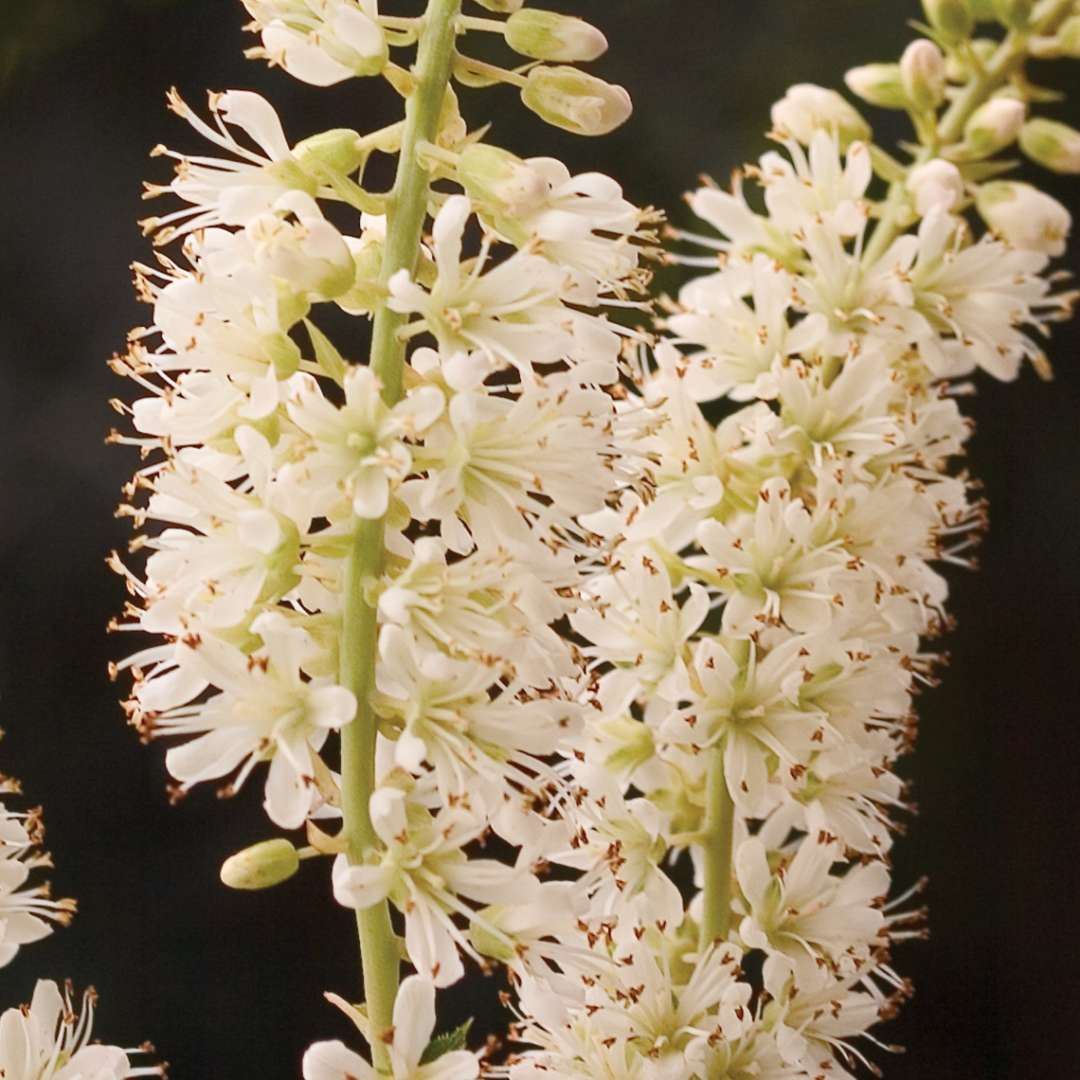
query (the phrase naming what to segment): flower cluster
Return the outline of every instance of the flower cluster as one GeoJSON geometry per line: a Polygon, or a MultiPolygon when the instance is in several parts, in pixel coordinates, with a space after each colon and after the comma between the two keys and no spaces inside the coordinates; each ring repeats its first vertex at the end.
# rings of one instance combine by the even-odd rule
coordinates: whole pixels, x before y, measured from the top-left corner
{"type": "Polygon", "coordinates": [[[26,1007],[7,1009],[0,1017],[0,1075],[7,1080],[126,1080],[139,1076],[162,1076],[161,1066],[133,1066],[128,1055],[142,1055],[147,1049],[127,1050],[91,1042],[96,995],[88,990],[83,996],[80,1010],[76,1009],[70,984],[62,993],[55,982],[42,980],[37,983],[31,1003],[26,1007]]]}
{"type": "MultiPolygon", "coordinates": [[[[162,1066],[133,1066],[128,1054],[141,1054],[149,1050],[128,1051],[90,1043],[95,996],[92,990],[85,993],[81,1014],[73,1008],[71,987],[62,996],[55,982],[39,980],[30,1006],[7,1009],[0,1017],[0,1076],[8,1080],[125,1080],[130,1077],[162,1075],[162,1066]]],[[[77,908],[72,899],[52,900],[48,883],[29,884],[32,873],[52,866],[51,858],[42,847],[44,832],[40,809],[16,812],[0,801],[0,967],[10,964],[21,947],[40,940],[52,933],[53,924],[68,926],[77,908]]],[[[0,775],[0,796],[21,794],[19,782],[0,775]]]]}
{"type": "MultiPolygon", "coordinates": [[[[172,92],[169,106],[224,153],[219,157],[176,154],[176,179],[147,193],[179,196],[185,207],[144,223],[159,247],[177,242],[179,253],[136,268],[137,288],[154,315],[112,366],[139,387],[139,400],[116,404],[135,431],[111,436],[145,456],[120,512],[154,528],[131,545],[148,556],[138,573],[114,555],[132,598],[114,629],[157,637],[114,668],[134,676],[127,714],[144,738],[169,740],[166,764],[179,796],[204,781],[222,781],[228,794],[260,774],[268,817],[283,830],[307,826],[313,853],[337,853],[332,880],[337,901],[372,916],[396,908],[415,975],[401,986],[392,1022],[368,985],[368,1028],[375,1068],[401,1078],[476,1076],[478,1055],[458,1049],[421,1066],[433,993],[464,975],[463,959],[514,948],[518,929],[547,895],[532,867],[570,837],[560,823],[573,793],[552,754],[571,756],[581,732],[587,659],[556,627],[595,602],[580,592],[591,571],[591,536],[579,520],[600,511],[630,471],[616,431],[620,358],[635,335],[609,320],[604,308],[635,306],[648,278],[652,215],[633,206],[608,176],[571,173],[553,158],[521,159],[467,130],[450,87],[431,75],[456,41],[453,71],[466,86],[499,78],[519,86],[526,104],[558,126],[597,135],[627,116],[626,93],[570,66],[533,65],[527,76],[470,60],[461,53],[463,32],[499,27],[511,47],[536,59],[579,61],[602,52],[603,36],[580,20],[519,10],[507,22],[459,15],[456,4],[436,0],[424,21],[379,15],[373,2],[248,2],[263,44],[256,52],[314,84],[379,73],[407,97],[406,122],[368,135],[337,129],[292,144],[267,100],[243,90],[211,95],[209,123],[172,92]],[[397,187],[388,195],[364,188],[365,163],[373,152],[400,153],[397,187]],[[515,853],[509,863],[477,857],[474,846],[494,834],[515,853]],[[389,49],[421,40],[412,73],[388,61],[389,49]],[[356,212],[353,232],[324,210],[329,202],[356,212]],[[341,833],[332,838],[313,823],[341,817],[341,833]],[[354,315],[354,341],[330,328],[354,315]]],[[[295,872],[299,855],[275,840],[229,862],[224,879],[244,888],[295,872]]],[[[304,1062],[313,1080],[369,1075],[372,1069],[340,1044],[317,1044],[304,1062]]]]}
{"type": "Polygon", "coordinates": [[[966,0],[927,1],[931,35],[912,44],[899,64],[856,69],[847,82],[870,101],[910,111],[921,144],[907,167],[873,144],[869,124],[841,95],[818,86],[796,85],[772,109],[774,150],[736,176],[731,192],[709,184],[687,197],[691,208],[715,233],[671,233],[710,252],[676,259],[711,271],[684,286],[661,324],[666,333],[615,430],[651,464],[648,474],[588,521],[602,554],[587,605],[570,615],[592,669],[581,747],[566,765],[575,792],[544,857],[582,873],[572,885],[544,884],[550,896],[531,918],[494,910],[515,949],[502,951],[515,976],[523,1052],[502,1070],[510,1079],[605,1076],[654,1080],[850,1077],[877,1039],[868,1032],[911,992],[890,964],[893,944],[922,934],[922,912],[907,903],[919,886],[890,901],[889,851],[908,804],[895,765],[915,739],[914,694],[934,681],[935,658],[926,645],[949,627],[942,563],[969,565],[986,516],[970,478],[955,466],[971,430],[957,403],[962,379],[979,369],[1012,380],[1025,360],[1046,371],[1038,337],[1067,313],[1074,296],[1056,291],[1049,258],[1062,252],[1070,222],[1064,207],[1033,187],[996,178],[1003,166],[991,158],[1019,135],[1028,156],[1068,172],[1023,119],[1034,94],[1021,69],[1035,39],[1057,50],[1072,3],[1045,4],[1019,29],[1006,16],[1003,40],[970,39],[976,21],[966,0]],[[881,200],[872,188],[875,173],[890,186],[881,200]],[[948,14],[971,16],[950,32],[948,14]]]}
{"type": "MultiPolygon", "coordinates": [[[[42,939],[52,932],[52,924],[67,925],[75,912],[76,902],[69,899],[51,900],[48,883],[34,884],[29,882],[34,871],[52,866],[51,858],[42,848],[44,833],[40,810],[35,809],[28,812],[14,811],[0,801],[0,967],[5,966],[14,959],[20,947],[42,939]]],[[[13,780],[0,776],[0,795],[19,794],[19,785],[13,780]]]]}

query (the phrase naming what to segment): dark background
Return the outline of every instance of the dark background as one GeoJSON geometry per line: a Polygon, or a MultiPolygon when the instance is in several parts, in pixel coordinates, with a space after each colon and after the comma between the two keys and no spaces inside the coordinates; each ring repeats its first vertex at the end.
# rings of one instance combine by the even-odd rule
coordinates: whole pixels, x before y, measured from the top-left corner
{"type": "MultiPolygon", "coordinates": [[[[273,99],[293,140],[328,127],[374,128],[396,117],[389,92],[372,79],[321,92],[241,58],[243,11],[233,0],[4,0],[0,31],[0,584],[0,710],[8,736],[0,750],[0,769],[22,777],[30,801],[45,803],[57,894],[78,896],[82,912],[72,928],[24,951],[0,976],[0,1005],[27,1000],[36,976],[69,976],[102,992],[99,1034],[111,1042],[156,1041],[179,1080],[296,1077],[301,1049],[318,1037],[347,1036],[346,1026],[319,997],[324,988],[355,996],[351,916],[332,904],[319,866],[278,890],[252,896],[229,893],[216,882],[222,857],[269,834],[257,782],[229,806],[202,789],[176,810],[166,805],[161,747],[144,750],[125,726],[103,668],[127,645],[103,632],[123,593],[102,558],[129,535],[109,514],[134,459],[101,443],[114,419],[105,400],[123,390],[103,362],[149,314],[132,298],[126,265],[149,254],[136,226],[141,178],[166,179],[167,166],[145,156],[157,141],[203,153],[196,136],[163,110],[164,91],[173,83],[198,107],[205,88],[258,88],[273,99]]],[[[953,573],[953,610],[961,622],[943,687],[925,696],[920,751],[908,767],[922,811],[896,855],[898,883],[930,874],[933,941],[901,950],[897,966],[917,981],[917,998],[882,1036],[910,1048],[884,1065],[891,1080],[1018,1080],[1075,1077],[1077,857],[1077,642],[1080,577],[1076,561],[1080,330],[1060,328],[1050,348],[1059,379],[1043,385],[1029,371],[1012,387],[985,382],[971,408],[980,423],[970,462],[992,501],[993,523],[980,575],[953,573]]],[[[661,205],[686,222],[678,196],[705,169],[723,180],[733,166],[763,151],[768,105],[793,81],[838,85],[846,66],[899,55],[916,3],[855,0],[626,0],[562,5],[601,24],[613,46],[597,70],[632,89],[638,111],[630,124],[608,140],[580,141],[541,125],[517,106],[510,91],[466,92],[466,112],[476,123],[497,115],[496,138],[523,154],[557,153],[578,169],[598,166],[622,179],[635,202],[661,205]]],[[[489,982],[477,978],[443,998],[449,1016],[480,1010],[480,1029],[499,1029],[489,982]]],[[[1080,64],[1056,64],[1050,75],[1080,90],[1080,64]]],[[[1080,179],[1053,183],[1058,196],[1080,209],[1080,179]]]]}

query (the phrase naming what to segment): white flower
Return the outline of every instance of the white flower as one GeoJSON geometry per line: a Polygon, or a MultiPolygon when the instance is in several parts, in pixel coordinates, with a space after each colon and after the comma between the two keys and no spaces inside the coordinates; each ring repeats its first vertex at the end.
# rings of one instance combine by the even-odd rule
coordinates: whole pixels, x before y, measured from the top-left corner
{"type": "Polygon", "coordinates": [[[605,497],[615,483],[608,454],[613,450],[614,424],[612,399],[601,391],[580,386],[573,374],[555,375],[535,385],[526,384],[515,397],[486,392],[484,387],[453,394],[443,422],[429,429],[415,454],[418,469],[425,469],[427,476],[407,483],[401,491],[419,520],[440,519],[442,537],[451,549],[465,554],[477,542],[488,550],[502,543],[534,544],[551,540],[552,530],[572,516],[590,513],[603,506],[605,497]]]}
{"type": "Polygon", "coordinates": [[[158,1066],[133,1067],[126,1052],[118,1047],[90,1044],[95,998],[89,990],[83,997],[81,1013],[76,1012],[69,991],[62,996],[55,982],[38,981],[31,1004],[23,1009],[9,1008],[0,1018],[0,1075],[7,1080],[117,1080],[163,1074],[158,1066]]]}
{"type": "Polygon", "coordinates": [[[776,396],[776,369],[790,357],[807,354],[824,339],[828,320],[818,312],[791,324],[788,313],[795,299],[795,280],[766,255],[754,255],[750,274],[725,272],[697,278],[682,289],[679,298],[683,310],[667,319],[676,343],[702,346],[687,357],[697,400],[727,395],[737,402],[776,396]]]}
{"type": "Polygon", "coordinates": [[[931,369],[944,375],[965,374],[978,365],[999,379],[1014,379],[1023,359],[1041,357],[1041,349],[1019,328],[1029,323],[1041,329],[1043,321],[1061,313],[1063,300],[1051,295],[1048,282],[1040,276],[1048,258],[1036,250],[1013,250],[988,236],[969,246],[962,246],[963,233],[954,219],[937,210],[924,219],[917,236],[917,254],[911,274],[918,310],[923,314],[924,328],[918,335],[919,346],[931,369]]]}
{"type": "Polygon", "coordinates": [[[646,798],[625,800],[611,776],[602,769],[587,764],[576,771],[581,792],[574,816],[576,828],[565,851],[552,848],[546,853],[549,860],[586,871],[578,883],[592,898],[591,912],[599,917],[618,916],[617,932],[624,938],[630,938],[634,926],[661,924],[673,929],[682,922],[683,903],[677,887],[659,864],[666,847],[667,824],[658,808],[646,798]]]}
{"type": "MultiPolygon", "coordinates": [[[[171,525],[145,544],[153,552],[146,564],[144,585],[129,577],[129,588],[144,600],[146,610],[140,614],[139,627],[152,632],[179,635],[194,624],[221,632],[243,627],[264,607],[285,595],[299,582],[300,535],[310,520],[300,502],[279,486],[270,488],[264,477],[249,492],[230,484],[206,469],[191,467],[183,456],[153,478],[146,518],[171,525]]],[[[236,439],[254,475],[264,472],[270,449],[264,438],[250,427],[237,430],[236,439]]],[[[115,570],[127,573],[117,556],[110,560],[115,570]]]]}
{"type": "Polygon", "coordinates": [[[418,313],[439,342],[440,349],[447,357],[459,352],[480,351],[493,369],[508,366],[518,367],[525,374],[530,374],[531,365],[552,363],[574,352],[573,315],[559,302],[565,273],[544,258],[521,250],[502,263],[488,268],[487,243],[469,267],[462,264],[463,231],[473,211],[468,197],[458,195],[448,198],[435,219],[433,231],[437,278],[429,293],[410,279],[408,271],[399,271],[389,282],[391,309],[404,313],[418,313]]]}
{"type": "Polygon", "coordinates": [[[796,140],[784,143],[790,160],[772,151],[761,157],[756,173],[764,189],[765,202],[772,223],[793,234],[810,220],[819,220],[845,237],[858,235],[865,226],[868,214],[865,194],[873,176],[869,149],[864,142],[852,142],[842,160],[836,133],[820,129],[812,133],[806,153],[796,140]]]}
{"type": "Polygon", "coordinates": [[[761,816],[779,797],[769,773],[778,760],[780,769],[806,765],[814,752],[840,740],[825,709],[805,696],[804,688],[817,668],[826,668],[833,655],[826,643],[812,638],[791,636],[763,655],[755,644],[732,643],[728,649],[716,638],[704,637],[695,645],[691,673],[695,691],[690,705],[669,715],[660,726],[658,738],[693,747],[722,746],[726,784],[737,807],[748,816],[761,816]],[[745,654],[744,663],[735,658],[745,654]]]}
{"type": "Polygon", "coordinates": [[[478,662],[492,669],[518,678],[523,684],[541,688],[575,670],[565,642],[548,627],[568,609],[568,603],[545,587],[542,581],[530,573],[531,568],[514,560],[509,551],[476,552],[457,562],[448,561],[445,547],[436,539],[425,536],[414,543],[410,563],[389,578],[377,602],[382,621],[410,629],[420,640],[426,638],[449,654],[478,662]]]}
{"type": "Polygon", "coordinates": [[[385,626],[380,633],[380,662],[377,669],[378,694],[373,705],[380,716],[401,727],[394,744],[395,764],[417,775],[427,763],[434,769],[443,799],[450,801],[472,800],[481,806],[486,786],[495,785],[494,806],[511,785],[539,793],[550,777],[540,760],[577,730],[577,706],[556,697],[525,699],[513,684],[503,685],[494,680],[491,668],[451,657],[442,652],[421,646],[408,632],[393,624],[385,626]]]}
{"type": "Polygon", "coordinates": [[[308,374],[296,375],[290,384],[287,407],[290,418],[311,440],[310,452],[286,471],[287,482],[313,491],[321,513],[326,515],[343,495],[351,504],[352,510],[359,518],[378,519],[386,514],[392,489],[409,473],[412,459],[406,440],[415,440],[439,417],[444,407],[444,395],[434,386],[421,386],[406,394],[392,409],[383,401],[379,379],[368,366],[354,366],[344,376],[345,404],[338,408],[325,398],[317,381],[308,374]]]}
{"type": "MultiPolygon", "coordinates": [[[[387,1043],[393,1080],[474,1080],[479,1074],[479,1062],[476,1054],[463,1050],[452,1051],[427,1064],[420,1064],[420,1059],[432,1039],[435,1027],[435,985],[422,975],[412,975],[401,983],[394,1001],[392,1037],[387,1043]]],[[[304,1080],[376,1080],[382,1074],[339,1041],[315,1043],[304,1055],[302,1070],[304,1080]]]]}
{"type": "Polygon", "coordinates": [[[651,689],[667,701],[678,701],[686,686],[686,645],[705,619],[709,606],[708,593],[699,585],[690,585],[688,598],[681,604],[675,597],[669,576],[658,560],[643,552],[627,558],[627,564],[612,568],[612,573],[594,581],[595,602],[572,613],[571,622],[575,629],[591,643],[586,651],[590,657],[616,665],[624,674],[624,678],[651,689]]]}
{"type": "Polygon", "coordinates": [[[342,235],[323,215],[318,203],[306,191],[290,190],[279,196],[268,209],[254,216],[237,233],[214,228],[201,233],[197,248],[203,269],[211,276],[242,280],[253,271],[286,289],[295,296],[323,300],[341,296],[354,285],[356,268],[351,252],[342,235]]]}
{"type": "Polygon", "coordinates": [[[357,704],[349,690],[323,680],[304,680],[300,668],[311,645],[307,633],[289,625],[281,614],[268,613],[257,618],[250,629],[263,638],[263,648],[247,654],[217,638],[194,633],[185,635],[149,675],[136,681],[132,697],[137,721],[149,737],[195,736],[168,751],[165,764],[184,792],[198,783],[236,773],[228,790],[236,791],[260,762],[269,761],[264,805],[270,818],[285,829],[301,827],[319,798],[314,757],[330,732],[353,720],[357,704]],[[201,702],[199,698],[211,685],[220,691],[201,702]]]}
{"type": "Polygon", "coordinates": [[[465,974],[458,949],[473,957],[478,955],[454,920],[455,915],[471,920],[481,918],[461,897],[483,904],[529,902],[540,883],[530,872],[489,859],[468,858],[462,848],[484,832],[485,824],[462,810],[443,810],[435,817],[397,789],[382,787],[371,796],[370,810],[373,828],[385,847],[373,861],[351,866],[344,855],[337,857],[333,871],[334,896],[341,905],[362,910],[387,898],[404,914],[406,946],[411,963],[438,987],[450,986],[465,974]]]}
{"type": "Polygon", "coordinates": [[[621,956],[616,978],[597,977],[585,991],[586,1008],[594,1012],[595,1024],[631,1041],[651,1061],[647,1074],[655,1080],[685,1080],[688,1074],[686,1051],[691,1039],[707,1029],[716,1041],[738,1039],[750,1022],[751,985],[738,980],[741,951],[730,945],[711,946],[698,955],[688,975],[680,977],[672,943],[654,928],[635,942],[629,955],[621,956]]]}
{"type": "Polygon", "coordinates": [[[788,482],[774,478],[761,487],[754,515],[742,515],[729,525],[713,520],[704,522],[698,531],[698,541],[710,559],[706,565],[723,579],[729,590],[723,616],[723,631],[735,637],[745,637],[781,621],[794,631],[810,632],[827,628],[838,600],[834,579],[848,561],[838,539],[833,540],[799,499],[792,499],[788,482]]]}
{"type": "Polygon", "coordinates": [[[168,187],[146,185],[148,198],[170,191],[192,206],[141,222],[146,231],[153,231],[158,245],[199,229],[222,224],[244,226],[260,213],[268,212],[280,196],[297,187],[314,194],[315,184],[300,167],[293,156],[274,108],[264,97],[250,91],[235,90],[210,95],[210,107],[216,126],[210,127],[183,100],[174,88],[168,95],[169,107],[211,142],[229,152],[230,158],[187,157],[159,146],[154,152],[177,159],[177,176],[168,187]],[[257,147],[256,152],[239,142],[226,124],[242,130],[257,147]]]}
{"type": "MultiPolygon", "coordinates": [[[[21,946],[40,940],[52,932],[51,922],[67,926],[75,909],[75,901],[67,899],[51,900],[47,884],[27,885],[31,872],[39,868],[51,866],[49,856],[40,849],[42,826],[37,814],[17,814],[0,803],[0,967],[6,966],[15,956],[21,946]]],[[[0,1041],[0,1056],[3,1048],[0,1041]]]]}
{"type": "Polygon", "coordinates": [[[318,86],[329,86],[351,77],[378,74],[388,59],[388,46],[378,22],[377,0],[243,0],[254,21],[252,28],[261,32],[263,48],[248,50],[248,56],[266,59],[281,66],[299,80],[318,86]]]}
{"type": "Polygon", "coordinates": [[[872,950],[887,940],[886,918],[880,909],[889,885],[889,872],[883,863],[873,862],[853,867],[840,877],[829,872],[842,858],[841,847],[821,830],[811,832],[799,845],[793,857],[771,871],[765,847],[756,837],[741,843],[733,860],[743,900],[738,902],[744,915],[737,929],[746,947],[765,950],[769,955],[780,954],[791,962],[799,988],[813,989],[832,973],[858,969],[868,960],[872,950]]]}

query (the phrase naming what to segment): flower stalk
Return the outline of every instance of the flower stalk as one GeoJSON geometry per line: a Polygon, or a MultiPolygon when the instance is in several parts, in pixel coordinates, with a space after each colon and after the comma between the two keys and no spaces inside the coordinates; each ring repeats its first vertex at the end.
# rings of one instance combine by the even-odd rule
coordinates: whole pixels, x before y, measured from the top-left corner
{"type": "Polygon", "coordinates": [[[700,936],[700,949],[703,953],[713,942],[727,940],[731,921],[733,832],[735,820],[734,805],[724,773],[724,751],[721,745],[711,750],[706,781],[706,803],[703,833],[699,841],[702,847],[704,911],[700,936]]]}
{"type": "MultiPolygon", "coordinates": [[[[382,577],[384,558],[384,518],[356,520],[346,568],[340,662],[340,683],[354,694],[358,704],[356,719],[342,733],[342,794],[343,830],[348,839],[350,860],[358,864],[379,842],[371,824],[369,804],[376,785],[375,768],[377,721],[373,707],[378,636],[376,603],[370,597],[371,586],[382,577]]],[[[419,39],[415,89],[406,104],[406,120],[396,178],[387,213],[387,242],[378,283],[384,289],[396,272],[415,273],[428,202],[430,175],[418,152],[418,146],[435,138],[449,80],[460,0],[430,0],[419,39]]],[[[379,1035],[391,1028],[399,971],[399,954],[386,899],[356,912],[368,1015],[374,1035],[371,1042],[374,1065],[384,1069],[389,1063],[387,1044],[379,1035]]],[[[401,398],[406,343],[397,334],[408,318],[382,300],[375,309],[370,364],[379,381],[382,398],[390,408],[401,398]]]]}

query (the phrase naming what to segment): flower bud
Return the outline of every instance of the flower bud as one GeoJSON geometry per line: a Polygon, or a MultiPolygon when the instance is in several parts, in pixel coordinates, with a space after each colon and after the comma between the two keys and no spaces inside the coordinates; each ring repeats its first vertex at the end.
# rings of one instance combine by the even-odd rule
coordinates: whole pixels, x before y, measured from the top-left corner
{"type": "Polygon", "coordinates": [[[977,208],[989,227],[1017,248],[1058,256],[1064,252],[1071,225],[1071,217],[1067,209],[1055,199],[1026,183],[1011,181],[994,181],[981,186],[976,197],[977,208]]]}
{"type": "Polygon", "coordinates": [[[993,0],[993,8],[995,17],[1009,29],[1025,29],[1029,25],[1034,4],[1034,0],[993,0]]]}
{"type": "Polygon", "coordinates": [[[904,52],[900,62],[900,71],[903,87],[912,105],[918,110],[925,111],[935,109],[943,102],[945,94],[946,68],[944,55],[934,43],[926,39],[920,39],[911,43],[904,52]]]}
{"type": "Polygon", "coordinates": [[[317,172],[320,165],[327,166],[336,172],[347,176],[358,169],[363,159],[363,154],[357,147],[359,133],[350,129],[333,129],[310,137],[299,142],[294,149],[294,154],[301,166],[311,168],[317,172]]]}
{"type": "Polygon", "coordinates": [[[845,76],[845,83],[851,91],[863,100],[878,107],[894,109],[907,108],[908,99],[901,80],[899,63],[873,63],[850,69],[845,76]]]}
{"type": "Polygon", "coordinates": [[[969,5],[976,22],[985,22],[994,21],[996,18],[994,7],[995,0],[969,0],[969,5]]]}
{"type": "Polygon", "coordinates": [[[916,208],[920,216],[925,216],[937,207],[950,212],[957,207],[964,195],[964,183],[960,171],[953,163],[940,159],[933,159],[913,169],[907,181],[907,188],[914,198],[916,208]]]}
{"type": "Polygon", "coordinates": [[[524,9],[514,13],[507,21],[504,32],[507,43],[514,51],[531,58],[550,61],[572,62],[591,61],[603,54],[609,46],[605,37],[596,27],[581,19],[538,9],[524,9]]]}
{"type": "Polygon", "coordinates": [[[950,44],[954,44],[969,37],[974,30],[975,20],[969,0],[923,0],[923,8],[929,23],[943,40],[950,44]]]}
{"type": "Polygon", "coordinates": [[[626,90],[571,67],[536,67],[529,70],[526,86],[522,88],[521,97],[524,105],[550,124],[578,134],[591,136],[607,134],[625,122],[632,113],[632,102],[626,90]]]}
{"type": "Polygon", "coordinates": [[[295,875],[299,867],[299,855],[292,843],[282,837],[256,844],[233,855],[223,863],[220,873],[221,881],[229,888],[240,890],[259,890],[280,884],[295,875]]]}
{"type": "Polygon", "coordinates": [[[1024,153],[1032,160],[1057,173],[1073,174],[1080,173],[1080,132],[1063,123],[1041,118],[1035,118],[1027,122],[1020,131],[1019,142],[1024,153]]]}
{"type": "Polygon", "coordinates": [[[803,83],[790,87],[783,98],[771,107],[771,120],[774,128],[790,135],[804,145],[809,145],[816,130],[823,129],[836,134],[843,149],[855,141],[868,140],[872,133],[870,127],[860,114],[837,92],[813,84],[803,83]]]}
{"type": "Polygon", "coordinates": [[[522,8],[525,0],[475,0],[479,5],[491,11],[504,14],[515,12],[522,8]]]}
{"type": "Polygon", "coordinates": [[[518,217],[537,208],[548,194],[549,185],[540,173],[508,151],[483,143],[474,143],[461,153],[458,165],[458,179],[474,203],[498,216],[518,217]]]}
{"type": "Polygon", "coordinates": [[[979,156],[990,156],[1011,144],[1020,132],[1026,115],[1026,105],[1017,99],[999,97],[992,99],[981,106],[973,113],[965,126],[965,141],[969,149],[979,156]]]}
{"type": "Polygon", "coordinates": [[[1080,14],[1069,17],[1060,27],[1056,36],[1056,43],[1059,51],[1059,55],[1075,59],[1080,58],[1080,14]]]}

